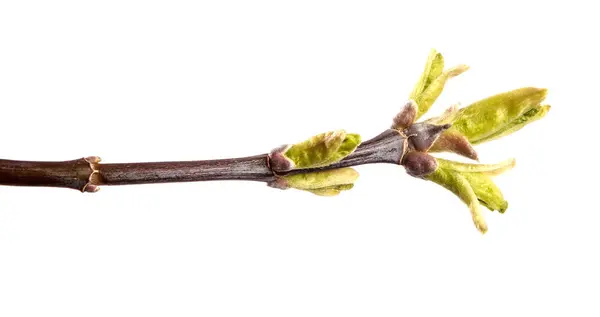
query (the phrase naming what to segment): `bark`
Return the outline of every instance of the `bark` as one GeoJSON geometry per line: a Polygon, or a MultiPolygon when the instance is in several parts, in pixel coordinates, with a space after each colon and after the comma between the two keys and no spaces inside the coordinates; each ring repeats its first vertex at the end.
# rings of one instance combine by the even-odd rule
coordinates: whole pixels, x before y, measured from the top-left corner
{"type": "MultiPolygon", "coordinates": [[[[212,160],[190,161],[123,163],[101,164],[99,157],[89,157],[68,161],[46,162],[6,160],[0,160],[0,185],[61,187],[74,189],[84,192],[96,192],[99,185],[119,185],[220,180],[237,180],[271,182],[279,175],[270,168],[268,153],[253,156],[238,158],[212,160]]],[[[389,129],[374,138],[360,144],[354,152],[340,161],[325,167],[310,169],[293,170],[282,174],[297,174],[366,164],[383,163],[400,164],[404,155],[408,149],[406,136],[395,130],[389,129]]]]}

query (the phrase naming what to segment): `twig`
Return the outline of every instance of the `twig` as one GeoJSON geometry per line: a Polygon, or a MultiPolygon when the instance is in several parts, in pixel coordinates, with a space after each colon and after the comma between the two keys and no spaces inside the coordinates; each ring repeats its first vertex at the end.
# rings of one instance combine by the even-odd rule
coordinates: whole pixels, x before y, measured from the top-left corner
{"type": "Polygon", "coordinates": [[[358,134],[349,134],[341,130],[319,134],[303,142],[276,148],[269,153],[239,158],[195,161],[101,164],[99,157],[93,156],[70,161],[54,162],[43,162],[0,160],[0,185],[61,187],[74,189],[84,192],[96,192],[101,185],[118,185],[221,180],[236,180],[265,182],[271,187],[283,189],[293,188],[324,196],[333,196],[353,187],[359,173],[350,167],[367,164],[384,163],[403,165],[409,175],[436,183],[451,191],[468,206],[475,226],[484,234],[488,229],[479,206],[502,213],[507,210],[508,203],[499,189],[490,178],[513,167],[515,160],[507,160],[498,164],[469,164],[437,158],[430,153],[451,152],[473,160],[479,160],[474,145],[493,140],[518,131],[528,124],[544,117],[550,109],[549,105],[542,104],[546,96],[546,89],[527,87],[499,94],[476,102],[464,108],[451,107],[440,116],[418,121],[431,107],[442,91],[447,80],[469,69],[465,64],[444,70],[444,60],[441,54],[432,49],[423,73],[410,95],[409,100],[393,119],[391,128],[364,143],[358,134]]]}
{"type": "Polygon", "coordinates": [[[336,163],[321,168],[301,169],[278,173],[270,168],[268,153],[248,157],[212,160],[159,162],[127,163],[119,163],[101,164],[99,158],[95,156],[68,161],[46,162],[6,160],[0,160],[0,185],[23,186],[37,186],[71,188],[84,192],[96,192],[99,185],[122,185],[179,182],[187,182],[221,180],[235,180],[269,182],[275,181],[276,175],[292,175],[366,164],[381,163],[401,164],[401,159],[406,151],[405,144],[406,138],[396,130],[389,129],[372,139],[361,143],[353,153],[336,163]]]}

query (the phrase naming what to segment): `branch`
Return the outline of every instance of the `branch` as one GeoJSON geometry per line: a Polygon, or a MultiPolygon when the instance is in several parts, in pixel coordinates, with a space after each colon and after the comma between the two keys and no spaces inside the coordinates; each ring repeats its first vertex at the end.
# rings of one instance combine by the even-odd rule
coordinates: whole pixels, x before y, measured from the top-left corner
{"type": "Polygon", "coordinates": [[[233,180],[271,182],[279,175],[294,175],[366,164],[383,163],[400,164],[401,159],[406,151],[405,142],[406,138],[397,131],[389,129],[372,139],[364,142],[357,147],[355,151],[340,161],[325,167],[306,169],[300,169],[279,173],[271,169],[268,154],[262,154],[248,157],[212,160],[160,162],[122,163],[101,164],[99,157],[88,157],[70,161],[48,162],[0,160],[0,185],[23,186],[37,186],[71,188],[84,192],[96,192],[99,185],[121,185],[222,180],[233,180]]]}
{"type": "Polygon", "coordinates": [[[451,191],[468,206],[475,225],[483,234],[488,230],[480,206],[503,213],[507,210],[508,203],[491,178],[513,167],[515,160],[507,160],[498,164],[470,164],[446,160],[430,155],[439,152],[452,152],[472,160],[479,160],[474,146],[511,134],[544,117],[551,107],[543,104],[547,91],[539,88],[525,87],[486,98],[460,109],[455,106],[450,107],[440,116],[417,122],[431,107],[441,93],[447,81],[469,69],[465,64],[445,69],[442,54],[432,49],[422,75],[410,95],[410,99],[392,121],[392,126],[376,137],[362,143],[359,134],[349,134],[342,130],[319,134],[303,142],[276,148],[269,153],[240,158],[197,161],[102,164],[96,156],[61,162],[43,162],[0,160],[0,185],[61,187],[74,189],[84,192],[96,192],[101,185],[118,185],[221,180],[263,181],[270,187],[284,189],[293,188],[324,196],[333,196],[353,187],[358,174],[352,167],[367,164],[385,163],[403,165],[408,175],[436,183],[451,191]]]}

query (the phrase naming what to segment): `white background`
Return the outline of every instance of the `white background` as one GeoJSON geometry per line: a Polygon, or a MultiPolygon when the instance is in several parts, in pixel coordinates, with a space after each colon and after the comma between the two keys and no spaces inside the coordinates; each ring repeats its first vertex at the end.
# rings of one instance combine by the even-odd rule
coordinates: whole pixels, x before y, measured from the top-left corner
{"type": "Polygon", "coordinates": [[[505,215],[484,211],[490,230],[484,237],[474,229],[468,210],[455,196],[434,184],[409,178],[400,166],[388,165],[360,166],[361,177],[353,190],[332,199],[292,190],[279,191],[258,183],[220,182],[108,187],[93,195],[65,189],[0,187],[0,316],[543,316],[598,316],[600,312],[597,158],[589,150],[597,148],[598,86],[597,10],[582,1],[557,2],[504,1],[486,4],[455,1],[301,1],[204,1],[5,1],[0,2],[0,158],[31,160],[68,160],[90,155],[100,155],[106,163],[119,162],[207,159],[252,155],[329,130],[342,128],[369,138],[387,128],[419,76],[430,48],[436,48],[445,55],[448,66],[467,62],[472,70],[451,81],[430,113],[436,114],[455,101],[467,104],[493,94],[524,86],[549,87],[548,101],[553,107],[548,116],[510,137],[478,147],[482,163],[517,157],[517,168],[495,179],[511,204],[505,215]]]}

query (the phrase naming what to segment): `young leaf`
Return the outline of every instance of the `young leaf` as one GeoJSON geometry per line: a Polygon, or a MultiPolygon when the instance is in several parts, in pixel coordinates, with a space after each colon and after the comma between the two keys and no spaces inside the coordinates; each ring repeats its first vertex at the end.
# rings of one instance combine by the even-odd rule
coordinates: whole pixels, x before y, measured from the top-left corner
{"type": "Polygon", "coordinates": [[[504,198],[502,193],[489,176],[483,173],[460,173],[469,183],[480,203],[492,211],[499,211],[500,213],[504,213],[508,207],[508,202],[504,198]]]}
{"type": "Polygon", "coordinates": [[[291,146],[286,150],[284,154],[286,158],[293,162],[294,168],[300,169],[321,167],[326,166],[339,161],[353,152],[362,140],[358,134],[348,134],[343,130],[338,130],[316,135],[305,141],[291,146]]]}
{"type": "Polygon", "coordinates": [[[469,67],[465,65],[459,65],[443,72],[429,84],[429,85],[422,93],[415,97],[415,101],[418,106],[418,110],[417,119],[427,112],[431,107],[435,101],[441,94],[446,83],[448,79],[455,77],[462,73],[466,71],[469,67]]]}
{"type": "Polygon", "coordinates": [[[513,168],[516,164],[516,160],[512,158],[496,164],[473,164],[457,162],[443,159],[437,157],[438,164],[443,168],[447,170],[451,170],[463,173],[482,173],[489,176],[495,176],[500,174],[513,168]]]}
{"type": "Polygon", "coordinates": [[[305,190],[319,196],[334,196],[338,195],[341,191],[349,190],[353,188],[354,184],[347,184],[343,185],[339,185],[322,188],[309,190],[305,190]]]}
{"type": "Polygon", "coordinates": [[[297,189],[308,190],[313,190],[344,185],[353,184],[359,176],[358,172],[352,168],[341,168],[337,169],[315,172],[283,176],[280,178],[284,179],[288,187],[297,189]]]}
{"type": "Polygon", "coordinates": [[[442,55],[434,49],[432,49],[429,54],[424,70],[420,78],[413,89],[410,95],[410,99],[415,100],[437,77],[441,75],[444,67],[444,60],[442,55]]]}
{"type": "Polygon", "coordinates": [[[549,107],[542,107],[540,104],[546,96],[546,89],[527,87],[499,94],[479,101],[459,110],[459,113],[450,131],[455,131],[463,135],[473,144],[477,144],[503,136],[522,128],[524,125],[542,117],[549,109],[549,107]]]}
{"type": "Polygon", "coordinates": [[[479,201],[485,206],[492,211],[496,210],[502,213],[506,211],[508,204],[504,198],[502,193],[498,187],[492,181],[491,176],[499,175],[515,166],[515,159],[506,160],[497,164],[473,164],[463,163],[441,159],[438,159],[438,163],[441,169],[454,173],[459,174],[465,178],[473,189],[479,201]]]}
{"type": "Polygon", "coordinates": [[[494,140],[513,133],[521,129],[527,125],[542,118],[547,114],[551,107],[548,105],[543,106],[531,108],[522,115],[496,132],[490,135],[479,140],[477,143],[481,143],[494,140]]]}
{"type": "Polygon", "coordinates": [[[454,193],[457,196],[469,207],[474,224],[479,231],[483,233],[487,232],[487,225],[481,212],[478,199],[468,180],[459,173],[450,170],[446,170],[440,167],[436,171],[426,176],[426,179],[430,180],[440,185],[454,193]]]}

